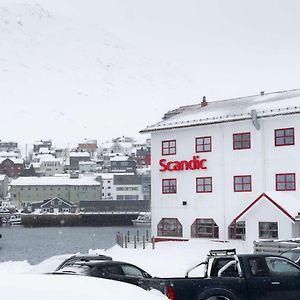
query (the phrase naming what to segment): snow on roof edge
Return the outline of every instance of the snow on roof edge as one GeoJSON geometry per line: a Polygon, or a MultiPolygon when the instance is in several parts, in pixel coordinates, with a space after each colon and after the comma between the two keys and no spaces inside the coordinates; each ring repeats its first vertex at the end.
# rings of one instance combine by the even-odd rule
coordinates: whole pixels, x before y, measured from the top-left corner
{"type": "MultiPolygon", "coordinates": [[[[185,128],[198,126],[202,126],[212,124],[226,123],[251,119],[251,113],[241,114],[240,116],[236,115],[221,117],[223,116],[204,119],[189,121],[185,121],[172,123],[171,122],[169,126],[164,124],[162,125],[158,124],[161,122],[148,126],[144,129],[138,132],[142,134],[146,133],[165,130],[169,130],[181,128],[185,128]]],[[[296,114],[300,113],[300,107],[299,106],[295,107],[287,107],[284,113],[281,108],[276,112],[272,111],[272,110],[268,113],[264,111],[262,114],[258,113],[257,118],[266,118],[276,116],[285,115],[296,114]],[[293,108],[296,111],[292,111],[293,108]]]]}

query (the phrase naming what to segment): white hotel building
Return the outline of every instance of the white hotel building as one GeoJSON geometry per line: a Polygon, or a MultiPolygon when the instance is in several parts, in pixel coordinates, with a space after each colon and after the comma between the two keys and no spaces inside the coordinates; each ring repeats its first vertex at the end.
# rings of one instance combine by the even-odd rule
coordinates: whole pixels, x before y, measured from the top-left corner
{"type": "Polygon", "coordinates": [[[162,121],[141,131],[151,133],[152,169],[151,197],[152,215],[152,235],[159,239],[177,239],[204,238],[225,240],[232,239],[243,239],[251,243],[256,239],[275,238],[284,239],[300,236],[300,220],[298,216],[300,206],[300,89],[267,94],[263,92],[259,95],[213,102],[206,102],[205,97],[200,104],[180,107],[165,114],[162,121]]]}

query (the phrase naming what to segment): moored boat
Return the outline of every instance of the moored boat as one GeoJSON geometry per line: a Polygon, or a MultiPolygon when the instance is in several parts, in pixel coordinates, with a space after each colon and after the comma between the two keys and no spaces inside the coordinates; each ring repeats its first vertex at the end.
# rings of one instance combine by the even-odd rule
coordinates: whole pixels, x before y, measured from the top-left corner
{"type": "Polygon", "coordinates": [[[132,220],[133,225],[138,226],[151,226],[151,217],[150,213],[142,213],[144,214],[139,214],[139,217],[138,215],[137,219],[132,220]]]}
{"type": "Polygon", "coordinates": [[[20,215],[19,215],[14,214],[10,216],[7,220],[7,224],[12,225],[20,225],[22,224],[22,220],[20,215]]]}

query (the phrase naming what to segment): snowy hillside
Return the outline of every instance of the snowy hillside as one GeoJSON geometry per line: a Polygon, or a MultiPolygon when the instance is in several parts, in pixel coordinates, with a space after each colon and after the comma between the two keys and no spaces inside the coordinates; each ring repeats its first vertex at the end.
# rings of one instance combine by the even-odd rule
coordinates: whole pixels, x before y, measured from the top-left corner
{"type": "Polygon", "coordinates": [[[145,56],[131,44],[109,32],[109,28],[104,28],[94,22],[89,22],[79,18],[74,18],[46,9],[43,5],[24,1],[16,3],[12,1],[0,1],[0,95],[7,112],[0,117],[0,128],[5,128],[0,138],[25,142],[48,137],[60,142],[73,142],[86,137],[107,138],[124,134],[137,136],[140,129],[161,117],[163,113],[172,108],[192,100],[191,91],[196,91],[196,86],[187,75],[167,62],[145,56]],[[170,99],[175,102],[170,108],[170,99]],[[165,103],[168,98],[169,104],[165,103]]]}

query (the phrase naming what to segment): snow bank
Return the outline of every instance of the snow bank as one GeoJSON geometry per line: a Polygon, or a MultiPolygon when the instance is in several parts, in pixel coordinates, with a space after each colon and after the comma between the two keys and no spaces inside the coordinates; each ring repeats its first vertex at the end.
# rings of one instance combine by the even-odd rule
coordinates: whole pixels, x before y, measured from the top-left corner
{"type": "MultiPolygon", "coordinates": [[[[89,296],[94,298],[97,293],[101,293],[101,300],[118,299],[122,294],[122,300],[133,299],[141,299],[145,300],[149,299],[166,299],[160,292],[154,290],[147,292],[138,287],[132,285],[114,281],[73,275],[41,275],[41,273],[49,273],[54,271],[59,264],[71,255],[61,255],[53,256],[37,265],[31,266],[27,261],[21,262],[8,262],[0,263],[0,290],[5,292],[1,296],[10,296],[13,289],[15,298],[20,297],[24,300],[31,300],[40,299],[40,295],[43,294],[43,300],[54,299],[63,299],[66,295],[74,300],[81,299],[88,299],[89,296]]],[[[186,271],[191,267],[204,260],[210,249],[230,249],[235,248],[238,253],[249,253],[254,251],[243,241],[237,241],[223,242],[200,239],[187,242],[161,242],[155,244],[155,249],[150,245],[145,249],[124,249],[118,246],[115,246],[107,250],[99,249],[89,251],[90,254],[103,254],[111,256],[115,260],[126,261],[135,264],[156,277],[171,277],[184,276],[186,271]]]]}
{"type": "Polygon", "coordinates": [[[147,300],[159,300],[166,299],[161,293],[153,292],[150,293],[136,286],[120,282],[97,278],[72,275],[48,275],[28,274],[24,275],[16,274],[0,275],[0,282],[1,298],[6,299],[39,300],[41,299],[46,300],[65,300],[67,295],[68,299],[76,300],[91,299],[112,300],[119,299],[122,294],[122,300],[136,300],[140,299],[147,300]]]}

